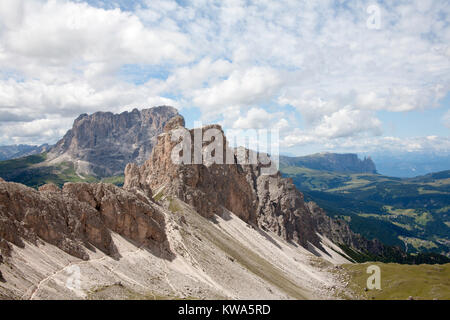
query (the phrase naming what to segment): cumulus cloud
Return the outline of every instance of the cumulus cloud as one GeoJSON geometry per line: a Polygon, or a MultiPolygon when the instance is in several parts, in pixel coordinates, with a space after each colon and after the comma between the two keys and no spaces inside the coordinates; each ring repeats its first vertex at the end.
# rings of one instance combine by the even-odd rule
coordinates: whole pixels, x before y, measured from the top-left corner
{"type": "MultiPolygon", "coordinates": [[[[236,119],[232,119],[229,117],[225,117],[231,125],[230,126],[234,129],[277,129],[281,131],[289,127],[289,123],[286,119],[282,118],[283,113],[270,113],[265,110],[261,108],[252,108],[247,112],[246,116],[240,116],[236,119]]],[[[224,124],[227,125],[227,123],[224,124]]]]}
{"type": "Polygon", "coordinates": [[[207,113],[213,112],[216,113],[221,111],[221,108],[232,105],[242,107],[254,105],[271,99],[282,83],[281,79],[275,70],[268,68],[254,67],[249,69],[233,71],[228,78],[220,82],[207,88],[204,88],[194,91],[194,95],[193,102],[207,113]]]}
{"type": "Polygon", "coordinates": [[[325,115],[319,125],[313,131],[319,136],[334,138],[352,136],[361,132],[372,132],[376,134],[381,134],[381,122],[370,113],[360,110],[356,110],[349,107],[345,107],[329,115],[325,115]]]}
{"type": "MultiPolygon", "coordinates": [[[[443,0],[378,2],[381,15],[380,29],[368,29],[367,2],[291,1],[225,1],[221,2],[158,0],[109,1],[91,0],[1,0],[0,6],[0,144],[29,140],[54,142],[70,125],[70,119],[81,113],[108,110],[115,112],[158,104],[170,104],[180,108],[198,107],[203,121],[217,121],[230,128],[265,127],[280,128],[285,146],[292,146],[319,143],[324,146],[357,146],[392,141],[383,139],[382,124],[376,113],[382,111],[403,113],[437,107],[450,90],[450,8],[443,0]],[[22,130],[22,125],[43,130],[22,130]]],[[[416,138],[431,145],[442,141],[416,138]]],[[[448,126],[448,112],[441,123],[448,126]]]]}
{"type": "Polygon", "coordinates": [[[297,129],[290,135],[285,136],[281,141],[280,145],[287,150],[296,153],[300,153],[304,154],[307,149],[310,153],[324,151],[336,152],[369,153],[390,152],[394,153],[405,152],[433,153],[450,154],[450,138],[446,137],[431,136],[402,138],[390,136],[376,136],[372,137],[366,136],[360,139],[356,139],[348,137],[335,139],[331,140],[326,138],[314,136],[297,129]],[[314,146],[314,148],[306,148],[306,146],[314,146]]]}

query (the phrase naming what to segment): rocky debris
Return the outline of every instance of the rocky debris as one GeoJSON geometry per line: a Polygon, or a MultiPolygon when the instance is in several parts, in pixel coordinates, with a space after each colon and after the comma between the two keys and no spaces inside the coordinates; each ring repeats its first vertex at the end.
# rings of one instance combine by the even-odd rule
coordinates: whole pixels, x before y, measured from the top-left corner
{"type": "Polygon", "coordinates": [[[48,160],[52,163],[67,161],[73,162],[78,173],[85,174],[91,174],[101,177],[122,174],[125,167],[128,163],[134,162],[141,164],[149,158],[152,149],[156,141],[156,136],[162,132],[167,121],[179,113],[175,108],[167,106],[161,106],[148,109],[138,110],[116,114],[109,112],[98,112],[91,115],[82,114],[75,120],[73,126],[57,144],[49,151],[48,160]]]}
{"type": "Polygon", "coordinates": [[[66,184],[62,191],[53,185],[45,185],[38,191],[16,183],[0,182],[0,245],[2,256],[8,256],[10,249],[8,242],[24,248],[23,239],[37,245],[42,240],[58,247],[69,254],[82,259],[89,259],[89,254],[85,249],[93,246],[111,256],[115,256],[116,252],[110,233],[113,231],[150,248],[160,250],[165,248],[166,242],[163,213],[151,205],[149,200],[144,197],[141,199],[137,196],[113,185],[103,184],[71,183],[66,184]]]}
{"type": "Polygon", "coordinates": [[[38,190],[40,192],[61,192],[61,189],[59,187],[52,183],[50,183],[39,187],[38,190]]]}
{"type": "Polygon", "coordinates": [[[9,257],[12,249],[8,242],[6,240],[2,239],[0,239],[0,256],[5,257],[9,257]]]}

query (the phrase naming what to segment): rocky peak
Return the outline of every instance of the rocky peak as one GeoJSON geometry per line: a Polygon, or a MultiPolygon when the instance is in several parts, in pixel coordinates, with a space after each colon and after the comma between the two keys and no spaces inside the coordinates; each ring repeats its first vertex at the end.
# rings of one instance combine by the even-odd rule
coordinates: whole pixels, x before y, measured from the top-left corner
{"type": "Polygon", "coordinates": [[[384,247],[376,240],[370,241],[352,232],[346,222],[328,217],[325,212],[314,203],[306,203],[301,192],[297,190],[290,178],[282,178],[279,171],[267,173],[264,169],[275,165],[267,154],[259,154],[241,147],[234,149],[229,148],[225,136],[212,152],[210,146],[218,137],[211,134],[199,142],[195,142],[195,135],[202,137],[211,128],[215,133],[224,135],[220,125],[211,125],[189,130],[183,127],[184,123],[180,118],[176,117],[167,123],[164,132],[160,135],[149,159],[142,166],[128,165],[125,174],[125,189],[151,189],[156,199],[171,199],[175,197],[188,204],[204,217],[212,218],[216,215],[223,216],[228,209],[246,222],[260,229],[273,231],[287,241],[296,243],[314,252],[314,248],[323,249],[320,234],[338,244],[343,244],[354,249],[377,254],[383,251],[384,247]],[[212,153],[224,153],[224,163],[210,162],[212,153]],[[194,144],[201,144],[200,163],[196,162],[194,144]],[[191,148],[180,148],[180,142],[184,139],[191,140],[191,148]],[[182,156],[183,162],[174,162],[174,155],[182,156]],[[249,163],[248,159],[257,159],[257,163],[249,163]]]}
{"type": "MultiPolygon", "coordinates": [[[[196,162],[193,148],[188,163],[178,164],[173,162],[172,156],[174,148],[180,145],[179,130],[183,130],[183,134],[194,142],[196,134],[202,134],[208,129],[213,128],[224,134],[220,126],[210,126],[189,130],[184,127],[184,122],[181,117],[175,117],[166,125],[165,132],[159,136],[150,158],[138,170],[130,164],[125,172],[125,190],[139,184],[151,188],[156,198],[161,191],[166,195],[174,196],[191,205],[202,215],[209,218],[217,214],[222,214],[224,208],[228,209],[246,221],[256,223],[256,199],[251,186],[247,183],[246,176],[239,165],[231,164],[213,164],[209,166],[202,164],[190,164],[196,162]]],[[[224,155],[227,153],[226,139],[220,146],[224,155]]],[[[202,147],[206,147],[207,143],[201,142],[202,147]]],[[[203,152],[200,156],[202,163],[203,152]]]]}
{"type": "Polygon", "coordinates": [[[182,116],[178,115],[176,115],[168,121],[167,122],[164,127],[164,132],[166,132],[166,133],[177,128],[182,127],[184,128],[185,124],[184,118],[182,116]]]}
{"type": "Polygon", "coordinates": [[[80,115],[74,122],[72,129],[50,150],[48,158],[52,163],[68,161],[74,163],[76,171],[81,174],[91,174],[101,177],[122,174],[127,163],[134,162],[141,164],[149,157],[156,140],[156,136],[163,132],[164,126],[170,119],[179,114],[175,108],[167,106],[161,106],[148,109],[138,110],[116,114],[109,112],[97,112],[91,115],[85,114],[80,115]]]}
{"type": "Polygon", "coordinates": [[[273,231],[288,241],[292,241],[306,247],[311,244],[321,248],[315,216],[311,214],[310,209],[305,203],[302,195],[294,186],[291,179],[283,179],[278,171],[271,174],[263,174],[262,168],[273,165],[268,154],[256,154],[252,151],[243,148],[229,149],[225,136],[214,152],[222,152],[225,158],[231,155],[231,160],[225,159],[222,164],[208,162],[208,157],[210,142],[216,139],[204,139],[201,143],[201,163],[195,162],[194,148],[180,150],[180,138],[189,139],[195,145],[195,135],[202,135],[210,129],[214,129],[219,133],[223,134],[222,128],[216,124],[190,130],[184,129],[182,121],[173,118],[166,126],[164,133],[159,136],[150,158],[139,168],[130,164],[125,172],[125,189],[140,186],[148,186],[158,199],[175,197],[189,204],[200,214],[211,219],[215,215],[223,215],[226,208],[248,223],[260,228],[273,231]],[[173,158],[174,153],[179,155],[187,151],[191,153],[180,163],[174,163],[173,158]],[[243,160],[256,156],[258,162],[251,164],[243,160]]]}

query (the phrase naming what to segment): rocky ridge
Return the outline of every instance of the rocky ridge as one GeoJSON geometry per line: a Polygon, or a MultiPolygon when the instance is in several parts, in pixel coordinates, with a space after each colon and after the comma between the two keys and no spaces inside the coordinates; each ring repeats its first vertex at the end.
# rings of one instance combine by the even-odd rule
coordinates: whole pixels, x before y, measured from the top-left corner
{"type": "Polygon", "coordinates": [[[85,114],[80,115],[74,122],[73,126],[55,146],[48,153],[48,163],[55,164],[62,162],[72,162],[75,166],[76,171],[80,174],[94,175],[100,177],[112,176],[122,174],[127,163],[134,162],[141,164],[148,159],[156,140],[156,136],[161,133],[167,121],[179,113],[175,108],[167,106],[161,106],[148,109],[127,111],[119,114],[114,114],[110,112],[97,112],[91,115],[85,114]]]}
{"type": "Polygon", "coordinates": [[[296,189],[291,179],[282,178],[279,171],[272,174],[263,174],[262,170],[273,165],[267,155],[259,154],[257,164],[249,164],[247,160],[253,156],[251,151],[240,148],[230,150],[225,137],[219,147],[223,155],[233,154],[232,164],[219,164],[208,162],[214,152],[207,148],[211,140],[202,142],[202,150],[203,164],[194,164],[194,150],[192,145],[191,152],[191,162],[178,164],[173,161],[172,154],[179,145],[181,140],[180,130],[194,141],[195,134],[203,134],[210,128],[223,135],[221,126],[214,125],[188,130],[184,127],[184,121],[181,115],[173,118],[167,123],[163,134],[159,135],[151,157],[140,167],[135,164],[129,164],[125,171],[125,189],[138,187],[153,190],[155,198],[177,198],[191,206],[204,217],[212,218],[216,215],[222,216],[225,209],[232,212],[246,222],[264,230],[270,230],[288,241],[296,243],[306,248],[322,248],[320,234],[339,244],[344,244],[356,250],[366,250],[378,255],[384,248],[378,241],[369,241],[352,232],[346,222],[329,218],[322,209],[313,203],[305,203],[302,193],[296,189]]]}
{"type": "MultiPolygon", "coordinates": [[[[201,144],[201,155],[206,161],[202,164],[177,163],[173,161],[173,154],[185,155],[186,150],[179,150],[180,132],[192,139],[212,129],[217,134],[223,134],[222,128],[216,124],[187,131],[182,116],[175,116],[165,124],[163,133],[158,136],[150,158],[141,166],[131,162],[125,169],[125,183],[123,188],[101,183],[66,183],[61,189],[52,184],[44,185],[37,190],[15,183],[0,181],[0,265],[6,261],[6,267],[0,267],[9,296],[17,296],[18,292],[27,298],[34,299],[37,292],[53,297],[52,288],[42,291],[43,283],[54,277],[62,277],[61,273],[74,263],[82,265],[71,257],[81,259],[89,270],[83,297],[98,283],[106,284],[112,291],[111,296],[116,298],[129,291],[145,293],[149,288],[178,297],[190,296],[191,289],[195,287],[197,297],[247,297],[295,298],[332,297],[337,293],[329,288],[331,282],[345,292],[345,285],[328,272],[328,264],[348,262],[346,254],[327,239],[337,243],[344,243],[353,248],[374,249],[377,245],[352,233],[345,222],[331,219],[313,203],[305,203],[302,195],[294,186],[291,180],[282,178],[278,170],[264,175],[265,170],[273,165],[267,155],[259,154],[257,164],[249,164],[245,160],[253,156],[250,150],[229,148],[225,138],[214,151],[210,149],[210,141],[216,141],[216,136],[201,144]],[[48,254],[59,256],[47,243],[68,254],[63,260],[73,262],[49,261],[55,271],[47,276],[36,275],[39,281],[30,281],[26,277],[28,263],[36,267],[35,273],[46,272],[46,263],[42,262],[48,254]],[[221,152],[231,159],[225,164],[213,163],[210,159],[221,152]],[[118,279],[126,282],[127,286],[116,285],[118,279]],[[127,277],[125,269],[133,273],[133,279],[127,277]],[[24,264],[22,258],[29,255],[31,260],[24,264]],[[242,283],[249,283],[248,288],[242,289],[242,283]]],[[[73,296],[72,292],[61,286],[61,296],[73,296]]]]}
{"type": "Polygon", "coordinates": [[[66,183],[62,189],[53,184],[45,185],[36,190],[20,184],[0,181],[0,240],[3,244],[1,255],[8,256],[10,247],[8,242],[19,247],[24,247],[24,240],[35,244],[44,241],[54,245],[73,256],[81,259],[88,260],[90,255],[86,248],[95,251],[95,248],[110,256],[115,256],[117,252],[111,239],[111,232],[115,232],[128,238],[161,254],[167,253],[163,214],[148,198],[137,195],[110,184],[66,183]]]}

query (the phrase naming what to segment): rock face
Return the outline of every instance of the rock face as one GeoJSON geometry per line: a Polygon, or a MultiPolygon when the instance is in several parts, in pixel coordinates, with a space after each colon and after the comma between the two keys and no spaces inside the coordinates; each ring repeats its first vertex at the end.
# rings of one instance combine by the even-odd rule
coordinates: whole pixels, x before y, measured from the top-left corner
{"type": "Polygon", "coordinates": [[[291,179],[285,179],[281,177],[279,172],[273,175],[265,175],[261,174],[261,164],[244,166],[244,169],[247,174],[247,181],[254,186],[254,192],[258,200],[257,211],[257,217],[258,225],[264,229],[273,231],[288,241],[292,241],[299,244],[304,247],[308,247],[308,243],[321,247],[319,238],[316,233],[317,231],[313,217],[304,203],[303,194],[298,191],[293,184],[291,179]]]}
{"type": "MultiPolygon", "coordinates": [[[[254,191],[247,181],[240,165],[232,164],[214,164],[208,165],[198,164],[175,164],[172,159],[172,151],[180,141],[174,138],[175,131],[179,129],[184,131],[194,142],[194,136],[198,130],[199,135],[211,128],[223,133],[221,126],[209,126],[199,129],[188,130],[183,127],[184,121],[178,117],[168,123],[165,129],[165,133],[161,134],[149,160],[144,163],[138,171],[130,166],[125,173],[125,181],[124,188],[130,188],[138,179],[140,185],[148,186],[157,197],[161,191],[166,195],[174,196],[194,207],[200,214],[206,217],[212,217],[216,214],[222,214],[224,208],[228,209],[244,220],[253,223],[257,223],[256,210],[257,200],[254,191]]],[[[221,146],[225,155],[226,149],[226,140],[221,146]]],[[[194,151],[190,160],[194,162],[194,151]]]]}
{"type": "Polygon", "coordinates": [[[139,110],[135,109],[131,112],[124,112],[120,114],[114,114],[110,112],[98,112],[91,115],[82,114],[75,120],[72,128],[49,152],[48,159],[52,164],[65,161],[73,162],[78,173],[83,174],[91,174],[102,177],[122,174],[125,167],[129,162],[143,163],[150,155],[156,140],[156,136],[162,132],[164,126],[168,120],[178,114],[176,108],[165,106],[161,106],[148,109],[139,110]]]}
{"type": "Polygon", "coordinates": [[[319,153],[317,154],[300,157],[288,157],[284,156],[280,157],[280,165],[285,166],[297,166],[309,168],[311,169],[329,171],[343,173],[377,173],[375,165],[370,157],[360,160],[356,154],[319,153]]]}
{"type": "Polygon", "coordinates": [[[89,255],[84,248],[96,248],[108,255],[114,256],[116,252],[110,233],[113,231],[151,249],[164,250],[166,240],[164,228],[164,215],[149,200],[135,195],[113,185],[103,184],[67,183],[62,190],[53,185],[45,185],[38,191],[16,183],[0,182],[0,242],[3,255],[7,255],[7,241],[23,248],[25,240],[35,244],[42,240],[54,245],[66,252],[81,259],[88,259],[89,255]]]}
{"type": "Polygon", "coordinates": [[[136,195],[111,184],[66,183],[63,188],[64,193],[83,203],[88,204],[97,210],[105,227],[126,237],[148,247],[164,242],[166,238],[164,230],[164,216],[152,203],[148,198],[135,196],[136,195]]]}
{"type": "Polygon", "coordinates": [[[185,157],[182,163],[174,162],[173,154],[183,156],[186,151],[179,148],[181,137],[188,138],[194,146],[196,135],[202,136],[209,128],[223,135],[222,128],[216,124],[197,129],[187,130],[181,117],[174,117],[166,126],[163,134],[159,135],[151,156],[141,167],[129,165],[125,172],[125,189],[146,187],[153,191],[155,198],[168,197],[175,197],[190,205],[203,216],[210,218],[224,213],[224,208],[232,212],[246,222],[266,230],[273,231],[286,240],[294,242],[306,248],[312,245],[322,249],[319,233],[326,235],[332,241],[345,244],[356,249],[361,247],[368,248],[372,245],[352,232],[344,221],[336,221],[326,216],[325,212],[316,206],[304,202],[303,194],[296,189],[291,179],[283,179],[278,171],[270,175],[262,173],[264,167],[273,165],[267,155],[257,155],[258,159],[265,159],[254,164],[243,161],[254,156],[251,151],[240,148],[233,150],[229,149],[225,138],[214,153],[221,149],[223,155],[231,155],[231,162],[220,164],[208,162],[208,142],[201,142],[201,163],[195,162],[194,147],[190,149],[190,156],[185,157]]]}

